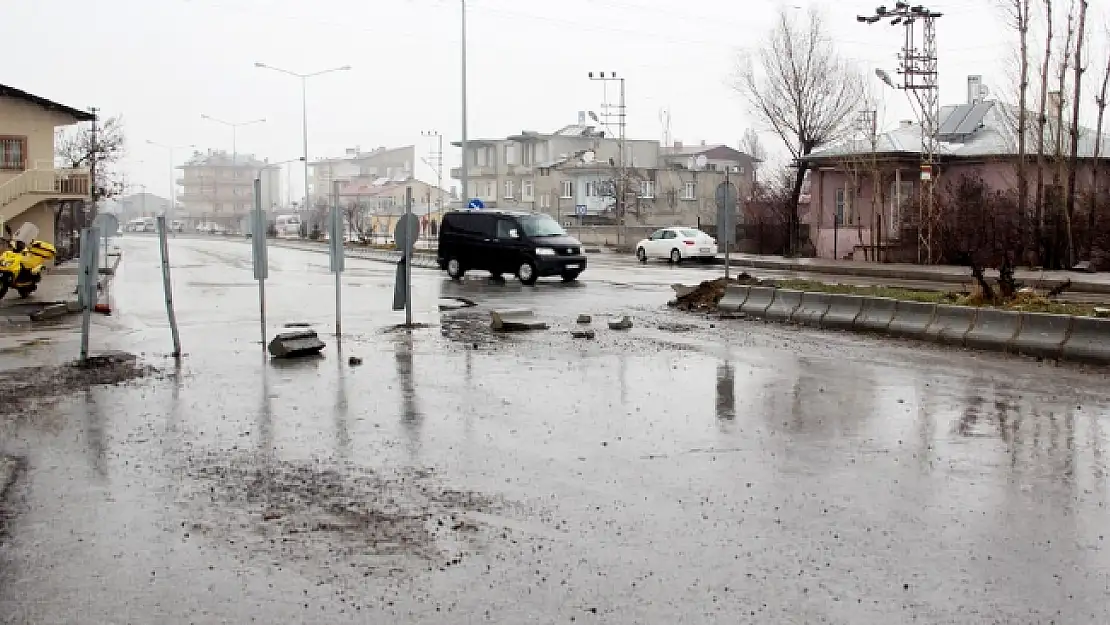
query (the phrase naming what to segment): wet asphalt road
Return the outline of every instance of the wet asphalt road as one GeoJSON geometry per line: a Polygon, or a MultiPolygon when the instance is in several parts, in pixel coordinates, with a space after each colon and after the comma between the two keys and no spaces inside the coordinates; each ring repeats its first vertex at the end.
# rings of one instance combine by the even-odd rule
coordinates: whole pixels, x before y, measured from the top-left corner
{"type": "MultiPolygon", "coordinates": [[[[744,321],[717,321],[667,310],[670,277],[652,269],[587,271],[583,284],[491,285],[482,277],[454,285],[435,272],[415,270],[416,320],[430,325],[410,333],[391,329],[404,315],[390,311],[393,267],[384,263],[348,262],[342,355],[331,336],[324,359],[281,365],[265,361],[258,343],[257,296],[245,244],[188,238],[173,242],[175,294],[186,359],[172,364],[154,240],[125,237],[112,318],[98,318],[96,347],[137,351],[162,373],[118,387],[101,387],[0,424],[0,450],[26,456],[28,469],[17,484],[0,558],[0,623],[559,623],[1110,623],[1110,520],[1106,449],[1110,398],[1104,372],[744,321]],[[490,307],[529,306],[553,325],[547,332],[495,337],[487,328],[490,307]],[[578,313],[594,314],[598,340],[583,343],[568,336],[578,313]],[[475,299],[481,307],[442,315],[435,308],[439,294],[475,299]],[[610,332],[599,321],[617,312],[632,314],[637,326],[628,333],[610,332]],[[365,359],[359,368],[346,365],[350,354],[365,359]]],[[[334,300],[326,255],[271,248],[270,332],[286,321],[306,321],[329,333],[334,300]]],[[[62,331],[2,354],[5,366],[75,354],[72,334],[62,331]]]]}

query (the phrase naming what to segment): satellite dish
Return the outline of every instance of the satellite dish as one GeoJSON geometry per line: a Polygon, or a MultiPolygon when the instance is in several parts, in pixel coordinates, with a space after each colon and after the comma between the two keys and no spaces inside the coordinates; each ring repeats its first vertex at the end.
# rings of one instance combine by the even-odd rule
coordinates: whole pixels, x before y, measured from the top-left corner
{"type": "Polygon", "coordinates": [[[583,153],[581,158],[584,163],[590,163],[594,162],[595,158],[595,154],[592,150],[588,150],[583,153]]]}
{"type": "Polygon", "coordinates": [[[708,160],[704,154],[698,155],[695,159],[695,165],[698,170],[703,169],[706,165],[708,160]]]}
{"type": "Polygon", "coordinates": [[[896,86],[893,81],[893,80],[888,72],[881,68],[876,68],[875,72],[876,76],[889,86],[896,89],[896,86]]]}

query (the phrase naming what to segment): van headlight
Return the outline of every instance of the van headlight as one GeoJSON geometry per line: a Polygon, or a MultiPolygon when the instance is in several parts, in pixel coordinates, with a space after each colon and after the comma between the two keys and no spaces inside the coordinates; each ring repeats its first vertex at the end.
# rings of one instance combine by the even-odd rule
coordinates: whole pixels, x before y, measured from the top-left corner
{"type": "Polygon", "coordinates": [[[536,256],[555,256],[555,250],[551,248],[545,247],[539,247],[535,249],[536,256]]]}

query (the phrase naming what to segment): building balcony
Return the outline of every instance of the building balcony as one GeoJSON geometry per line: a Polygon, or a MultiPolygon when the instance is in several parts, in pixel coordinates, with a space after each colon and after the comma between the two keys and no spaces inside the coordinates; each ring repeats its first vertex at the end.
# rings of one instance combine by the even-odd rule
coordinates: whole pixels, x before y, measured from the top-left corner
{"type": "Polygon", "coordinates": [[[88,169],[67,169],[37,168],[16,173],[10,176],[3,176],[4,172],[0,172],[0,222],[12,219],[43,200],[68,200],[85,199],[90,197],[90,174],[88,169]]]}
{"type": "MultiPolygon", "coordinates": [[[[497,168],[492,166],[470,166],[468,170],[468,178],[485,177],[492,177],[497,175],[497,168]]],[[[450,178],[461,179],[462,168],[450,168],[450,178]]]]}

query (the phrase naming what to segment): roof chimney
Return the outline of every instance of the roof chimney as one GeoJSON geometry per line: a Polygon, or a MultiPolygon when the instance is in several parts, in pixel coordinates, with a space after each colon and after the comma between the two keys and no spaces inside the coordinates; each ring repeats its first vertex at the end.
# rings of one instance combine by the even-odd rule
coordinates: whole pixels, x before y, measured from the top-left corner
{"type": "Polygon", "coordinates": [[[982,102],[984,94],[983,79],[981,75],[969,75],[967,79],[967,104],[976,104],[982,102]]]}
{"type": "Polygon", "coordinates": [[[586,124],[586,111],[578,111],[578,125],[583,126],[586,124]]]}
{"type": "Polygon", "coordinates": [[[706,147],[707,143],[706,144],[706,139],[705,141],[704,139],[700,141],[700,145],[703,147],[706,147]]]}

